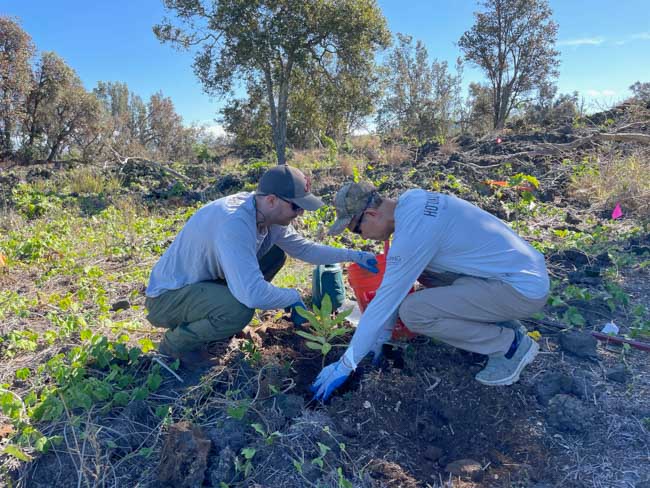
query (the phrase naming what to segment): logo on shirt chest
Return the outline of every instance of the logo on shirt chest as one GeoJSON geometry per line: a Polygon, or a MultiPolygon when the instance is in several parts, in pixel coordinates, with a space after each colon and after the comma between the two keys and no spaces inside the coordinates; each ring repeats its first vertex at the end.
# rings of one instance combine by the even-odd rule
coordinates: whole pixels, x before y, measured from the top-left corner
{"type": "Polygon", "coordinates": [[[424,210],[424,215],[436,218],[438,216],[440,201],[440,196],[433,194],[427,196],[427,199],[425,203],[424,210]]]}

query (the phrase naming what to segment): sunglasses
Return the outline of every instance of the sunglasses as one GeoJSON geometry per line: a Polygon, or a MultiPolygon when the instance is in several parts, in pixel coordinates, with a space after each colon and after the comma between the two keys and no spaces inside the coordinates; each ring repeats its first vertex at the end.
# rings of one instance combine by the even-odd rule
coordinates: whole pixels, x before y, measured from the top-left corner
{"type": "Polygon", "coordinates": [[[361,214],[356,224],[352,230],[353,233],[356,234],[361,235],[361,227],[365,214],[365,208],[364,210],[361,214]]]}
{"type": "Polygon", "coordinates": [[[365,213],[369,206],[376,192],[372,192],[368,197],[366,204],[361,212],[358,220],[356,224],[352,230],[351,231],[355,234],[361,235],[361,227],[365,214],[365,213]]]}
{"type": "Polygon", "coordinates": [[[293,211],[296,212],[297,212],[303,208],[299,206],[293,202],[278,196],[279,199],[290,204],[293,211]]]}

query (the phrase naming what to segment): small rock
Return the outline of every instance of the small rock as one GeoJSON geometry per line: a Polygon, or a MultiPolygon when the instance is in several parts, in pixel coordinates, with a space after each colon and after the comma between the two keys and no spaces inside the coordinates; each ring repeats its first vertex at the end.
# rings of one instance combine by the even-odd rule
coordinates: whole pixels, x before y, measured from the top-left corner
{"type": "Polygon", "coordinates": [[[571,225],[576,225],[581,223],[582,221],[581,219],[577,217],[569,211],[568,210],[565,218],[565,222],[571,225]]]}
{"type": "Polygon", "coordinates": [[[572,331],[559,336],[559,343],[563,350],[578,357],[583,358],[592,359],[597,358],[596,346],[597,342],[596,338],[587,333],[572,331]]]}
{"type": "Polygon", "coordinates": [[[209,478],[213,487],[220,486],[222,482],[231,482],[236,475],[235,464],[236,453],[229,447],[227,446],[220,451],[219,455],[209,473],[209,478]]]}
{"type": "Polygon", "coordinates": [[[437,461],[443,454],[444,450],[436,446],[430,446],[425,450],[424,455],[424,457],[429,460],[433,461],[437,461]]]}
{"type": "Polygon", "coordinates": [[[304,408],[304,398],[300,396],[296,395],[286,394],[278,394],[276,397],[277,402],[277,406],[280,411],[285,418],[290,419],[295,418],[301,415],[304,408]]]}
{"type": "Polygon", "coordinates": [[[573,432],[583,432],[587,429],[588,423],[588,411],[582,401],[570,395],[562,394],[558,394],[550,400],[546,416],[548,424],[562,431],[573,432]]]}
{"type": "Polygon", "coordinates": [[[549,401],[556,395],[560,393],[571,393],[573,388],[573,379],[571,376],[561,373],[550,373],[542,377],[536,385],[536,395],[539,403],[543,405],[548,405],[549,401]]]}
{"type": "Polygon", "coordinates": [[[223,449],[228,446],[237,452],[246,445],[246,426],[239,420],[228,418],[223,423],[221,427],[208,429],[206,433],[207,436],[211,441],[216,452],[219,452],[223,449]]]}
{"type": "Polygon", "coordinates": [[[572,394],[582,399],[591,398],[594,393],[593,382],[585,375],[576,374],[574,377],[564,373],[551,372],[540,378],[535,387],[537,400],[542,405],[546,406],[553,397],[558,394],[572,394]]]}
{"type": "Polygon", "coordinates": [[[126,300],[119,300],[113,303],[111,307],[111,310],[115,312],[121,310],[125,310],[130,309],[131,305],[129,301],[125,299],[126,300]]]}
{"type": "Polygon", "coordinates": [[[211,443],[205,436],[200,428],[186,421],[171,425],[164,441],[158,469],[158,480],[164,485],[180,488],[197,488],[202,485],[207,465],[207,458],[211,443]]]}
{"type": "Polygon", "coordinates": [[[471,459],[461,459],[450,463],[446,466],[445,470],[455,476],[459,476],[465,478],[469,478],[475,481],[479,481],[482,479],[483,475],[482,467],[480,463],[471,459]]]}
{"type": "Polygon", "coordinates": [[[626,369],[625,365],[621,364],[608,369],[605,373],[606,376],[609,380],[621,383],[626,383],[628,375],[627,369],[626,369]]]}

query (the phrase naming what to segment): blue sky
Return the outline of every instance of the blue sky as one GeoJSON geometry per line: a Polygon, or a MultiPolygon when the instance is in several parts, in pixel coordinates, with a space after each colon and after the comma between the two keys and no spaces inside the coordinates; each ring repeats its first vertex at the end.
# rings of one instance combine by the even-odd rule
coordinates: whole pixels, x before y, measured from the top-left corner
{"type": "MultiPolygon", "coordinates": [[[[214,125],[221,102],[205,95],[191,68],[192,55],[159,43],[152,32],[152,26],[165,16],[161,0],[112,0],[97,2],[82,0],[0,0],[0,14],[18,17],[22,26],[32,37],[39,51],[56,51],[79,75],[88,89],[92,89],[98,81],[125,81],[130,89],[145,99],[159,90],[171,98],[185,122],[214,125]]],[[[550,0],[555,20],[559,25],[558,48],[561,52],[560,76],[558,82],[560,93],[579,91],[593,107],[609,105],[630,95],[628,88],[635,81],[650,81],[650,3],[646,0],[550,0]]],[[[379,5],[388,21],[391,31],[407,34],[424,42],[431,58],[448,61],[452,67],[460,52],[456,44],[463,32],[473,25],[473,12],[479,8],[475,0],[379,0],[379,5]]],[[[464,82],[481,81],[483,77],[480,71],[466,66],[464,82]]]]}

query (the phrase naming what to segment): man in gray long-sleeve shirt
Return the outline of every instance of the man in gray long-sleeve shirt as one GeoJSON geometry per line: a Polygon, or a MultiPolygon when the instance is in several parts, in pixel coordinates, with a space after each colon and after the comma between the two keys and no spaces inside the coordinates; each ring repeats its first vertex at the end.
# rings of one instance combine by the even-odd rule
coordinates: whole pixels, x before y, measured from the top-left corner
{"type": "Polygon", "coordinates": [[[369,352],[378,353],[390,334],[398,316],[410,330],[436,339],[462,349],[487,355],[489,359],[485,368],[476,375],[476,380],[486,385],[509,385],[517,381],[524,367],[534,359],[539,348],[516,319],[525,318],[542,309],[549,293],[549,280],[543,255],[536,250],[496,217],[457,197],[418,189],[406,191],[397,200],[382,197],[370,183],[348,183],[338,192],[335,200],[337,219],[329,232],[336,235],[346,228],[366,238],[384,241],[394,237],[386,259],[386,270],[375,297],[365,310],[347,350],[340,360],[324,368],[312,386],[317,398],[324,400],[343,382],[369,352]],[[426,288],[407,294],[416,279],[426,288]]]}
{"type": "Polygon", "coordinates": [[[255,309],[291,308],[294,324],[303,320],[295,311],[296,307],[304,306],[298,290],[275,287],[270,282],[286,261],[286,254],[312,264],[328,264],[352,260],[369,269],[373,268],[374,254],[319,245],[303,238],[291,227],[291,222],[306,210],[314,211],[324,204],[310,192],[310,181],[297,169],[283,164],[268,170],[262,177],[255,193],[239,193],[216,200],[199,209],[188,221],[171,245],[153,268],[146,292],[147,319],[154,325],[168,329],[159,347],[160,352],[178,358],[188,366],[203,364],[211,360],[206,345],[210,342],[230,337],[240,331],[250,322],[255,309]]]}

